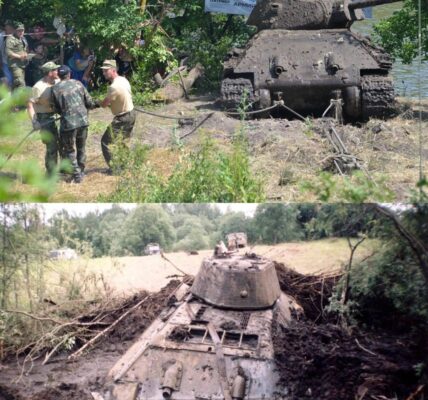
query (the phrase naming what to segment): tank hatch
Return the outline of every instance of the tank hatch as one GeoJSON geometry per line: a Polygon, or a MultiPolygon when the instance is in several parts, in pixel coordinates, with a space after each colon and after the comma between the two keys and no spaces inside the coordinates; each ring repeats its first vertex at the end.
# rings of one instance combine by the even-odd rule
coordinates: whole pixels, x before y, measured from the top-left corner
{"type": "Polygon", "coordinates": [[[281,293],[280,287],[273,262],[267,259],[252,254],[240,255],[233,255],[215,256],[204,259],[199,272],[196,277],[191,289],[193,295],[203,300],[207,303],[222,308],[245,309],[251,310],[267,308],[273,306],[281,293]]]}

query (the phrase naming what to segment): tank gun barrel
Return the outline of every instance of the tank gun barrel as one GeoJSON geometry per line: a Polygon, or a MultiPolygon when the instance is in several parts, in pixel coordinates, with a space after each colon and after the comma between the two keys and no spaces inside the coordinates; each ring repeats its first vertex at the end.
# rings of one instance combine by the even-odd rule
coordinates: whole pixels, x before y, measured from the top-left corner
{"type": "Polygon", "coordinates": [[[403,0],[355,0],[357,1],[353,1],[348,4],[348,8],[351,10],[359,9],[368,7],[375,6],[392,3],[397,2],[403,0]]]}

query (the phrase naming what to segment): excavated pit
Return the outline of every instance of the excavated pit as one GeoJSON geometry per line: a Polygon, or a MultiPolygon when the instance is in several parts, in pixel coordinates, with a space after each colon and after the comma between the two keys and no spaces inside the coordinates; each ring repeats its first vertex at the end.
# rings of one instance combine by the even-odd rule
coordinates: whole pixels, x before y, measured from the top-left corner
{"type": "MultiPolygon", "coordinates": [[[[280,264],[275,264],[281,288],[294,297],[303,307],[305,315],[286,328],[275,326],[274,343],[277,367],[285,389],[279,389],[289,400],[314,399],[324,400],[331,399],[343,400],[386,398],[406,399],[418,389],[418,378],[415,368],[421,360],[426,345],[422,336],[396,333],[385,330],[376,332],[345,329],[337,322],[337,317],[328,315],[325,307],[339,276],[302,275],[280,264]]],[[[15,360],[1,363],[0,386],[0,400],[68,400],[73,399],[86,400],[93,399],[90,391],[98,391],[102,386],[107,372],[120,356],[159,313],[176,289],[179,281],[172,281],[169,285],[156,294],[152,294],[147,302],[124,320],[90,352],[73,363],[66,362],[66,355],[61,355],[43,367],[37,359],[32,370],[17,383],[12,382],[21,374],[15,360]]],[[[124,301],[129,309],[148,294],[144,292],[124,301]]],[[[423,398],[418,395],[413,398],[418,400],[423,398]]],[[[178,337],[184,333],[177,332],[178,337]]]]}

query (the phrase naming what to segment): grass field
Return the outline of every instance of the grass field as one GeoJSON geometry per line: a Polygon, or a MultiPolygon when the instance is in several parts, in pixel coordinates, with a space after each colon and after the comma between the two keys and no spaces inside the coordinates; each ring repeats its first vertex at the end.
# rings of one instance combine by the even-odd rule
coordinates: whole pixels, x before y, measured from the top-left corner
{"type": "MultiPolygon", "coordinates": [[[[319,120],[304,123],[296,120],[276,119],[248,120],[244,125],[250,148],[250,163],[252,171],[262,179],[267,200],[279,200],[287,202],[319,201],[314,193],[302,190],[301,183],[305,181],[318,183],[320,171],[328,169],[325,160],[331,159],[332,149],[328,142],[319,132],[319,120]]],[[[419,146],[419,124],[409,113],[388,121],[373,120],[361,127],[350,125],[337,127],[350,152],[359,158],[374,179],[384,179],[387,186],[395,195],[395,201],[407,201],[418,180],[419,146]]],[[[109,196],[117,187],[118,177],[106,175],[106,164],[101,153],[100,140],[105,129],[113,118],[109,110],[99,109],[90,112],[90,124],[87,145],[87,158],[86,177],[80,185],[59,182],[53,195],[48,200],[52,202],[100,202],[100,195],[109,196]]],[[[180,155],[175,142],[179,136],[186,136],[193,127],[179,127],[176,121],[139,113],[131,142],[131,147],[137,144],[149,145],[148,163],[161,176],[166,177],[170,175],[180,155]]],[[[226,150],[231,148],[231,141],[241,126],[239,120],[231,118],[218,110],[199,129],[213,139],[226,150]]],[[[214,99],[194,98],[190,101],[181,101],[156,108],[158,114],[169,116],[180,115],[202,119],[214,108],[214,99]]],[[[44,147],[37,132],[23,144],[13,159],[18,162],[29,158],[36,159],[42,168],[44,161],[44,147]]],[[[8,144],[14,147],[31,129],[31,124],[26,120],[8,144]]],[[[187,150],[194,149],[201,139],[196,132],[178,142],[187,150]]],[[[421,128],[425,132],[428,127],[426,104],[424,104],[421,128]]],[[[24,192],[32,191],[28,186],[17,181],[17,188],[24,192]]],[[[423,149],[423,167],[428,168],[427,150],[423,149]]],[[[333,197],[329,201],[340,201],[340,190],[337,198],[333,197]]],[[[416,110],[414,103],[405,103],[416,110]]],[[[378,202],[379,198],[368,198],[378,202]]],[[[5,168],[5,174],[12,172],[5,168]]]]}
{"type": "MultiPolygon", "coordinates": [[[[107,290],[119,295],[126,294],[143,289],[150,291],[156,291],[167,284],[169,280],[181,273],[172,264],[158,255],[149,256],[112,258],[108,257],[87,260],[83,259],[59,263],[57,270],[63,270],[65,265],[69,277],[74,276],[76,280],[81,279],[96,285],[99,290],[107,290]],[[85,275],[81,274],[84,269],[85,275]]],[[[348,261],[350,252],[346,239],[334,239],[334,238],[308,242],[285,243],[273,246],[255,246],[249,250],[282,263],[302,273],[310,273],[329,272],[340,269],[342,265],[348,261]]],[[[203,250],[197,255],[190,255],[184,252],[170,253],[165,254],[166,258],[182,271],[194,275],[198,272],[202,259],[212,254],[212,250],[203,250]]],[[[358,249],[355,255],[355,261],[361,260],[371,254],[377,242],[372,240],[366,240],[358,249]]],[[[51,276],[51,288],[59,284],[54,282],[60,276],[56,274],[51,276]]]]}

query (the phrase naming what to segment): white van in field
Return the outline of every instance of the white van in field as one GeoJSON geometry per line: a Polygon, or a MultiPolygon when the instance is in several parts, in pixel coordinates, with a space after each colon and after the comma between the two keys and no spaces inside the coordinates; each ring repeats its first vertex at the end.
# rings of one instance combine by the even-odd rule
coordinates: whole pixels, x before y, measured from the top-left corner
{"type": "Polygon", "coordinates": [[[79,257],[74,249],[67,248],[63,248],[65,249],[56,249],[49,252],[49,259],[54,260],[71,260],[76,259],[79,257]]]}
{"type": "Polygon", "coordinates": [[[146,245],[144,252],[145,255],[149,255],[160,254],[161,250],[160,245],[157,243],[150,243],[146,245]]]}

